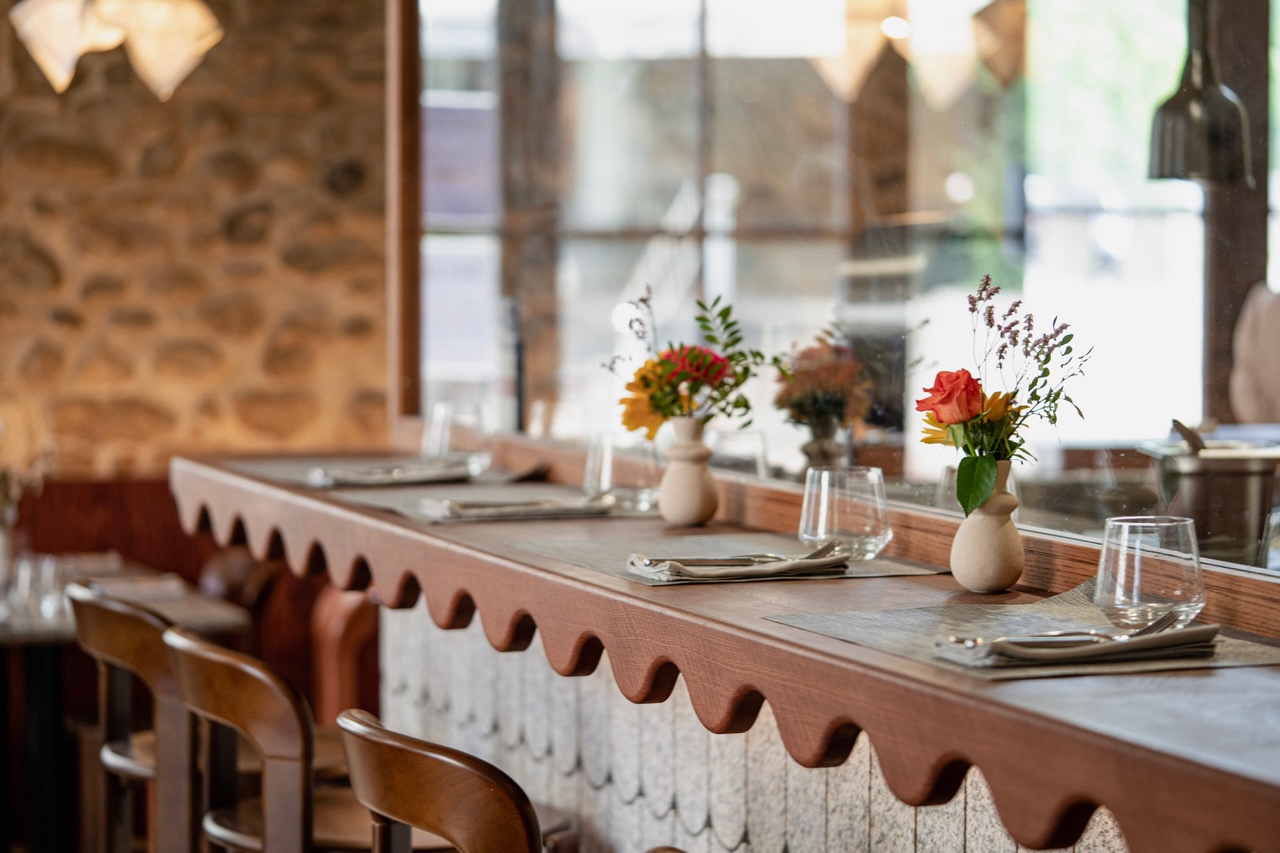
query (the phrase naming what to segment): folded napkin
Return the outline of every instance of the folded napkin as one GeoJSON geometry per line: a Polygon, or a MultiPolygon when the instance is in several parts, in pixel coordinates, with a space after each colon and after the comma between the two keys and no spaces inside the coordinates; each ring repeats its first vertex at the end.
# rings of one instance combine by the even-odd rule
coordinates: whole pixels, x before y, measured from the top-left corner
{"type": "Polygon", "coordinates": [[[1123,640],[1075,638],[1031,638],[982,640],[967,645],[941,636],[934,639],[934,654],[939,658],[965,666],[986,668],[1034,665],[1130,661],[1177,658],[1208,657],[1214,654],[1215,642],[1220,626],[1215,624],[1191,626],[1123,640]]]}
{"type": "Polygon", "coordinates": [[[574,498],[541,498],[500,500],[466,500],[423,498],[418,503],[418,515],[434,520],[504,520],[566,518],[604,515],[610,512],[611,504],[599,499],[574,498]]]}
{"type": "Polygon", "coordinates": [[[471,475],[467,460],[390,460],[386,462],[313,466],[306,472],[306,480],[309,485],[320,487],[341,486],[372,486],[408,484],[460,482],[470,479],[471,475]]]}
{"type": "Polygon", "coordinates": [[[139,602],[173,600],[182,598],[188,594],[187,584],[179,575],[171,573],[163,574],[125,574],[106,577],[96,577],[88,579],[91,587],[104,594],[112,597],[139,602]]]}
{"type": "Polygon", "coordinates": [[[728,580],[742,578],[775,577],[811,577],[840,575],[846,572],[848,555],[838,554],[810,559],[776,560],[756,562],[749,565],[727,564],[687,564],[670,560],[648,565],[645,555],[634,553],[628,557],[627,567],[630,572],[652,579],[667,581],[728,580]]]}

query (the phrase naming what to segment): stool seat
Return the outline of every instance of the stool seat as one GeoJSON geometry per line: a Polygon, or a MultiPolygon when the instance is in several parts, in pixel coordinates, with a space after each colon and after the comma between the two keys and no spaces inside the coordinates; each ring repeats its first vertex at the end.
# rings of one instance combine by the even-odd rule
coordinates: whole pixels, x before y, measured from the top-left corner
{"type": "MultiPolygon", "coordinates": [[[[349,787],[317,785],[313,792],[313,841],[316,848],[339,851],[368,851],[370,847],[370,818],[367,809],[357,800],[349,787]]],[[[237,801],[233,806],[215,809],[204,816],[203,828],[207,838],[216,843],[243,850],[262,851],[264,830],[262,798],[252,797],[237,801]]],[[[413,851],[450,851],[454,849],[448,841],[424,830],[414,830],[410,843],[413,851]]]]}
{"type": "MultiPolygon", "coordinates": [[[[100,759],[105,769],[115,774],[139,781],[155,779],[156,755],[156,735],[153,729],[143,729],[104,743],[100,750],[100,759]]],[[[318,780],[344,779],[347,773],[340,732],[335,726],[316,730],[313,766],[318,780]]],[[[237,772],[244,777],[261,774],[262,762],[248,742],[242,739],[241,748],[237,750],[237,772]]]]}

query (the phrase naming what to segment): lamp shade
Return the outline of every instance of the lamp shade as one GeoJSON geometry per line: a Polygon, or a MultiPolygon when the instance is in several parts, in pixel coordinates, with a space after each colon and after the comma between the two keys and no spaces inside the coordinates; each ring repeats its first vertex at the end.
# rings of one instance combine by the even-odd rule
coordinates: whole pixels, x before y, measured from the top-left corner
{"type": "Polygon", "coordinates": [[[1188,0],[1188,53],[1179,89],[1157,109],[1153,122],[1149,176],[1153,178],[1176,178],[1219,183],[1254,183],[1250,154],[1247,111],[1237,95],[1219,81],[1210,50],[1208,0],[1188,0]]]}

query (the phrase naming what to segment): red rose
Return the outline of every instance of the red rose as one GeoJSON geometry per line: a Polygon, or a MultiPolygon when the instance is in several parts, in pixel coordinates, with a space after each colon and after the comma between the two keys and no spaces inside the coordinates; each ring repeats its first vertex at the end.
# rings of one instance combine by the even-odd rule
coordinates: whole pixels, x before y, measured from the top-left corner
{"type": "Polygon", "coordinates": [[[712,350],[696,345],[684,345],[677,349],[661,352],[659,358],[674,365],[668,375],[678,375],[683,379],[695,381],[714,386],[724,378],[729,368],[729,361],[712,350]]]}
{"type": "Polygon", "coordinates": [[[957,371],[941,371],[937,374],[933,388],[924,389],[930,396],[916,401],[916,410],[921,412],[932,411],[938,422],[943,425],[963,423],[981,413],[983,408],[983,393],[979,382],[965,368],[957,371]]]}

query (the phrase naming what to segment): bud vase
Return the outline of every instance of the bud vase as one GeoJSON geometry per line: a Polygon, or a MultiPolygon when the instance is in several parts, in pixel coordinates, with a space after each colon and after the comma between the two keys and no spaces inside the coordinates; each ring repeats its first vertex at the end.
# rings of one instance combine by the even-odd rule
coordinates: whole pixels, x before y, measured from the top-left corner
{"type": "Polygon", "coordinates": [[[1011,462],[1006,460],[997,462],[997,479],[992,495],[963,520],[954,537],[950,553],[950,565],[953,576],[960,585],[973,592],[992,593],[1006,590],[1020,578],[1026,563],[1021,536],[1011,516],[1020,503],[1007,489],[1011,462]]]}
{"type": "Polygon", "coordinates": [[[658,510],[664,520],[673,526],[692,526],[704,523],[715,515],[718,505],[718,489],[708,463],[712,453],[702,440],[704,421],[696,417],[676,417],[671,419],[676,438],[667,450],[668,463],[659,483],[658,510]]]}
{"type": "Polygon", "coordinates": [[[811,434],[810,440],[804,443],[801,448],[806,458],[806,469],[799,472],[798,481],[805,482],[807,468],[840,466],[849,464],[848,443],[841,440],[840,427],[834,415],[819,415],[811,418],[806,422],[811,434]]]}

